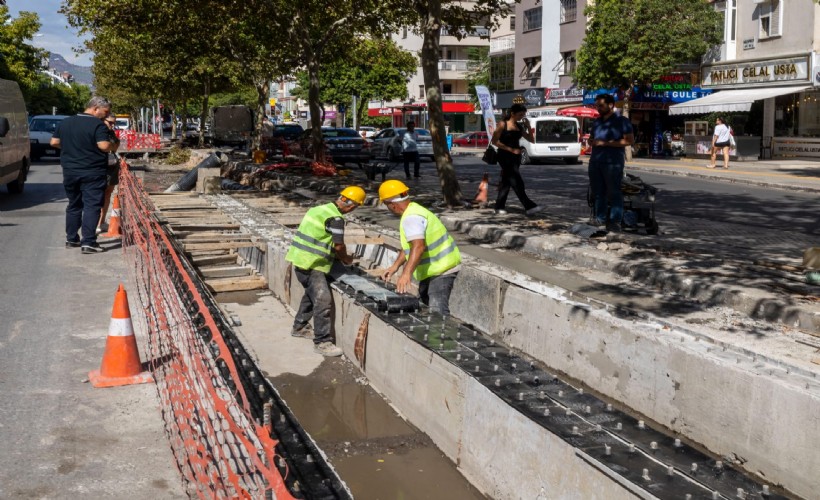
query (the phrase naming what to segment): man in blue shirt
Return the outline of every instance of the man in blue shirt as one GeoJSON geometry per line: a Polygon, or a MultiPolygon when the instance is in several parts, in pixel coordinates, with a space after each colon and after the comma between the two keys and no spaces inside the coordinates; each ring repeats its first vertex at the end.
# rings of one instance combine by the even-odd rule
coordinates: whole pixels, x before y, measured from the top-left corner
{"type": "Polygon", "coordinates": [[[614,97],[609,94],[601,94],[596,97],[595,105],[600,117],[593,122],[590,134],[590,142],[592,149],[588,171],[591,189],[594,196],[594,209],[595,223],[606,225],[608,231],[620,232],[624,205],[621,187],[625,161],[625,148],[634,144],[634,136],[632,126],[629,120],[614,113],[615,104],[614,97]]]}
{"type": "Polygon", "coordinates": [[[51,140],[51,146],[62,149],[60,158],[63,171],[63,181],[68,201],[66,212],[66,248],[82,247],[83,254],[103,252],[104,250],[96,241],[96,229],[101,213],[107,181],[106,177],[108,153],[116,151],[116,145],[111,141],[108,129],[102,120],[110,114],[111,104],[106,98],[94,96],[89,101],[84,112],[62,120],[55,131],[51,140]],[[77,235],[81,228],[82,238],[77,235]]]}

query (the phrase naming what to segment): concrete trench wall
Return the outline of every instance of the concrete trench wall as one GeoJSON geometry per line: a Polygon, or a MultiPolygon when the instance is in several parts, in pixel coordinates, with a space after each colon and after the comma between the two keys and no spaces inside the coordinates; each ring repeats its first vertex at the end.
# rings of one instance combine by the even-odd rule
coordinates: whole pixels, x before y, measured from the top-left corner
{"type": "MultiPolygon", "coordinates": [[[[451,300],[452,314],[599,392],[721,455],[740,457],[744,468],[809,499],[820,487],[820,464],[820,384],[758,360],[747,352],[726,351],[687,332],[675,330],[649,320],[626,320],[573,299],[566,291],[467,257],[451,300]]],[[[473,379],[374,316],[371,320],[366,374],[376,389],[387,396],[401,413],[431,437],[477,487],[496,498],[534,497],[546,491],[546,497],[577,498],[619,498],[633,495],[580,458],[571,447],[510,407],[473,379]]],[[[284,258],[288,238],[269,242],[267,253],[253,248],[242,250],[249,261],[265,260],[264,270],[272,292],[295,309],[303,295],[284,258]]],[[[336,333],[347,356],[353,360],[353,344],[364,310],[336,292],[336,333]]],[[[381,266],[391,263],[397,252],[370,244],[360,254],[381,266]]]]}

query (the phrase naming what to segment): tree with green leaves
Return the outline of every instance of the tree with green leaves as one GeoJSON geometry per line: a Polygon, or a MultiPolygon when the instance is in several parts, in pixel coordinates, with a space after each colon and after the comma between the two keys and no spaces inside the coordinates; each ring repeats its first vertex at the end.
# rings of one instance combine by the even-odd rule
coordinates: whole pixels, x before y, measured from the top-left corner
{"type": "Polygon", "coordinates": [[[712,47],[722,42],[722,18],[710,3],[699,0],[678,0],[674,2],[659,0],[599,0],[587,6],[585,13],[589,19],[586,35],[577,55],[578,65],[575,75],[576,81],[587,89],[616,87],[622,89],[627,97],[624,114],[629,117],[629,100],[634,86],[651,82],[685,64],[698,64],[702,56],[712,47]]]}
{"type": "MultiPolygon", "coordinates": [[[[320,78],[321,89],[319,98],[322,103],[341,104],[351,110],[352,96],[357,94],[359,103],[355,112],[357,116],[357,123],[361,124],[367,105],[368,100],[379,99],[387,100],[407,98],[406,78],[414,72],[417,66],[417,59],[410,53],[400,48],[391,39],[373,39],[357,37],[347,56],[327,64],[323,67],[320,78]]],[[[294,96],[307,100],[309,92],[309,76],[307,71],[300,71],[295,74],[298,85],[292,92],[294,96]]]]}
{"type": "Polygon", "coordinates": [[[0,4],[0,78],[16,81],[21,88],[27,103],[31,104],[31,94],[43,83],[38,73],[43,67],[43,62],[48,56],[47,51],[34,47],[29,43],[40,28],[39,18],[36,13],[28,12],[21,12],[17,18],[12,19],[7,6],[0,4]]]}
{"type": "Polygon", "coordinates": [[[474,106],[480,106],[475,88],[478,85],[489,86],[490,78],[490,68],[489,47],[472,47],[467,50],[468,66],[466,74],[466,78],[468,85],[468,93],[471,95],[474,106]]]}
{"type": "Polygon", "coordinates": [[[321,122],[323,114],[321,97],[321,72],[328,63],[349,57],[349,52],[361,35],[379,38],[388,33],[394,25],[395,9],[390,3],[378,0],[338,0],[331,2],[320,0],[304,0],[297,2],[290,0],[277,0],[277,15],[267,20],[284,35],[279,51],[293,57],[290,64],[294,68],[304,68],[308,77],[308,102],[310,111],[313,149],[317,160],[325,160],[324,142],[321,132],[321,122]]]}
{"type": "Polygon", "coordinates": [[[507,13],[514,7],[505,0],[478,0],[469,3],[453,2],[446,0],[413,0],[399,3],[394,6],[398,16],[417,30],[423,38],[420,54],[421,64],[426,92],[426,99],[435,160],[443,195],[448,206],[462,206],[463,198],[455,173],[452,160],[447,148],[445,122],[442,107],[441,82],[438,66],[440,55],[440,40],[442,28],[446,28],[451,36],[461,39],[474,32],[478,28],[491,28],[507,13]]]}

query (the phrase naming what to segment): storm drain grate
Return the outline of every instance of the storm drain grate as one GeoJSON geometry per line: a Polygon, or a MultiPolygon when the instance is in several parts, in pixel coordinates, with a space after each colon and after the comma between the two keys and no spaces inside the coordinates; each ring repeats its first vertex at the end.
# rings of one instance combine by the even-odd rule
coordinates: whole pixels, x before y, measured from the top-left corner
{"type": "Polygon", "coordinates": [[[711,457],[673,437],[646,424],[582,389],[574,387],[538,365],[463,323],[417,307],[396,307],[396,297],[407,297],[395,293],[391,285],[382,283],[369,276],[349,272],[333,282],[335,287],[418,343],[437,353],[472,376],[503,400],[586,455],[591,461],[606,467],[657,498],[694,499],[763,499],[768,500],[788,498],[773,492],[771,488],[725,462],[711,457]]]}

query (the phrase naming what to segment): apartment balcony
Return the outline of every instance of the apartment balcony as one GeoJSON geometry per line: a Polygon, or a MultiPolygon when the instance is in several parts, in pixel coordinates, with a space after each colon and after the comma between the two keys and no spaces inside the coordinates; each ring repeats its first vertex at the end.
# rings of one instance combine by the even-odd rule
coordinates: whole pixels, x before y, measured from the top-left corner
{"type": "Polygon", "coordinates": [[[490,40],[490,45],[489,54],[511,51],[515,49],[515,35],[507,35],[490,40]]]}
{"type": "Polygon", "coordinates": [[[490,34],[490,30],[482,26],[476,26],[469,28],[460,28],[442,27],[440,33],[441,38],[439,43],[443,46],[447,45],[460,46],[484,46],[488,44],[490,34]]]}
{"type": "Polygon", "coordinates": [[[442,80],[459,80],[466,79],[468,70],[469,70],[470,61],[466,60],[457,60],[443,59],[438,62],[439,75],[442,80]]]}
{"type": "Polygon", "coordinates": [[[442,102],[469,102],[472,100],[472,96],[469,94],[442,94],[442,102]]]}

